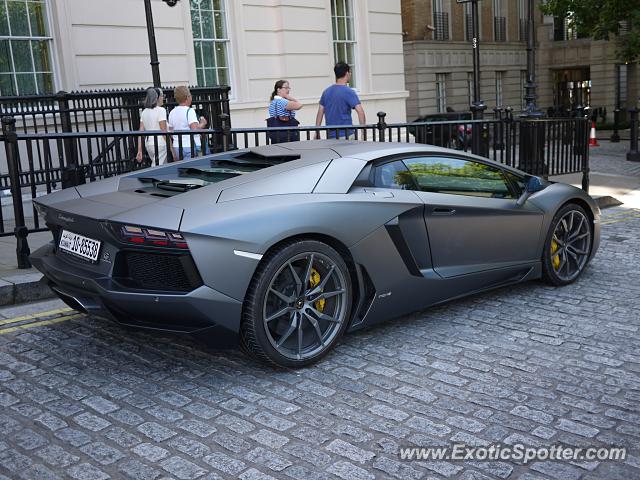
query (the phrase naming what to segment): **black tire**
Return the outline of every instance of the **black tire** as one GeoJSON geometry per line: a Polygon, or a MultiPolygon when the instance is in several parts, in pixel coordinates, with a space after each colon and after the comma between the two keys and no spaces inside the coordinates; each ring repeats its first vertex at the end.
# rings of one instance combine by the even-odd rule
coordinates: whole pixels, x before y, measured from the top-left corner
{"type": "Polygon", "coordinates": [[[244,301],[240,332],[240,340],[243,350],[264,363],[279,367],[298,368],[315,363],[329,352],[343,334],[349,322],[352,299],[352,288],[348,267],[340,254],[327,244],[314,240],[295,240],[282,245],[265,255],[252,279],[244,301]]]}
{"type": "Polygon", "coordinates": [[[593,225],[588,215],[580,205],[569,203],[561,208],[554,217],[548,231],[542,256],[542,272],[543,280],[552,285],[559,286],[570,284],[578,278],[587,266],[593,243],[593,225]]]}

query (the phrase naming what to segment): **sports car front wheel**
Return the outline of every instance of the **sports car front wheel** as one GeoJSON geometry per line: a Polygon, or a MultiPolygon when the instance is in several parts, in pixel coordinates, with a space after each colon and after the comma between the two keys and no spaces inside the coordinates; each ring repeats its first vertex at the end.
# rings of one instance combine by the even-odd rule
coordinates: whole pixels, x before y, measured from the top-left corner
{"type": "Polygon", "coordinates": [[[547,282],[557,286],[569,284],[578,278],[587,265],[591,251],[593,239],[593,229],[588,216],[581,206],[574,204],[567,204],[556,213],[550,227],[545,244],[542,261],[543,271],[543,277],[547,282]]]}
{"type": "Polygon", "coordinates": [[[346,329],[352,301],[352,288],[348,269],[340,254],[327,244],[313,240],[301,240],[285,243],[264,257],[252,280],[244,303],[241,327],[241,342],[243,349],[264,362],[284,367],[301,367],[317,361],[332,348],[346,329]]]}

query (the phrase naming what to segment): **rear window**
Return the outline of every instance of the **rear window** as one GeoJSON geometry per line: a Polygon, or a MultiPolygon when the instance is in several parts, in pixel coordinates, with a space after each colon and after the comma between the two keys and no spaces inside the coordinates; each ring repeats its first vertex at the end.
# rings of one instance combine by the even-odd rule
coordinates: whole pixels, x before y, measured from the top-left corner
{"type": "Polygon", "coordinates": [[[250,150],[248,151],[228,152],[212,156],[198,158],[169,164],[164,168],[146,172],[141,172],[134,176],[147,186],[136,189],[136,193],[144,193],[163,197],[168,196],[202,187],[244,174],[253,172],[289,161],[300,158],[300,155],[286,155],[266,156],[250,150]]]}

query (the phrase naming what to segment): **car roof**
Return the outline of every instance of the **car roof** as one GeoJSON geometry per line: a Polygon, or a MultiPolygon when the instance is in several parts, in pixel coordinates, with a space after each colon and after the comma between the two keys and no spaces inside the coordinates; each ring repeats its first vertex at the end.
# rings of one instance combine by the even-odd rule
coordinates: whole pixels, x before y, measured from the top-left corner
{"type": "Polygon", "coordinates": [[[301,156],[312,150],[332,150],[340,156],[370,161],[379,158],[399,154],[418,152],[428,154],[459,154],[479,160],[492,162],[489,159],[477,156],[467,152],[455,152],[449,149],[426,144],[414,143],[386,142],[375,142],[352,140],[343,140],[330,139],[326,140],[313,140],[293,142],[269,146],[255,147],[250,150],[269,155],[268,150],[276,148],[281,152],[285,149],[292,153],[298,152],[301,156]]]}

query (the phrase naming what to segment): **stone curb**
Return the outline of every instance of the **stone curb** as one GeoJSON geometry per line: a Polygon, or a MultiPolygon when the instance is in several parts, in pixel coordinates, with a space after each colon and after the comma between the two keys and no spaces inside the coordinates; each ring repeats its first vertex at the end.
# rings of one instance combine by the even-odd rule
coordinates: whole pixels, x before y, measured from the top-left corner
{"type": "Polygon", "coordinates": [[[606,196],[593,197],[600,209],[603,209],[618,206],[624,204],[621,201],[611,196],[604,195],[606,196]]]}
{"type": "Polygon", "coordinates": [[[55,293],[42,281],[43,275],[38,272],[29,273],[14,275],[0,278],[0,306],[4,306],[29,302],[56,297],[55,293]]]}

